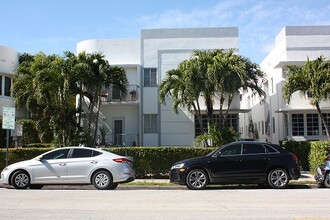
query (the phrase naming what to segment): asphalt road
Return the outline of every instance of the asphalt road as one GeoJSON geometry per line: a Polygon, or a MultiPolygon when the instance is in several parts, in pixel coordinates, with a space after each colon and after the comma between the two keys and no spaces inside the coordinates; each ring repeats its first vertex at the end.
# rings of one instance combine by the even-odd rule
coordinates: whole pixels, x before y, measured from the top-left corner
{"type": "Polygon", "coordinates": [[[144,188],[119,188],[115,190],[103,191],[86,188],[46,188],[42,190],[19,190],[0,188],[0,219],[62,219],[142,219],[259,219],[330,219],[330,189],[311,188],[304,185],[297,185],[284,190],[262,189],[254,187],[214,187],[201,191],[193,191],[182,188],[163,189],[159,190],[144,188]]]}

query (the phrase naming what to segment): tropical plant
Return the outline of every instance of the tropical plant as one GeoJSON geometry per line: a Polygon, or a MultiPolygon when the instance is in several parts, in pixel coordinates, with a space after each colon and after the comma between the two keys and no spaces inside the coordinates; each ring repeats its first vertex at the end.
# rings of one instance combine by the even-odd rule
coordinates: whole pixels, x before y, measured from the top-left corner
{"type": "MultiPolygon", "coordinates": [[[[180,63],[177,69],[168,71],[166,77],[162,82],[159,89],[159,99],[161,103],[165,104],[165,98],[168,94],[173,101],[173,110],[178,114],[178,107],[186,108],[190,111],[193,111],[198,118],[200,125],[202,126],[202,113],[200,106],[200,96],[204,99],[209,127],[209,133],[215,123],[214,116],[214,105],[215,99],[219,99],[219,110],[220,117],[219,128],[219,132],[226,128],[226,119],[232,102],[235,96],[240,92],[250,90],[254,93],[259,95],[263,101],[265,95],[261,85],[264,78],[264,74],[255,63],[253,63],[248,59],[238,55],[232,49],[228,50],[219,49],[210,51],[194,51],[189,59],[180,63]],[[224,103],[227,103],[227,107],[224,111],[224,103]]],[[[201,131],[204,132],[201,126],[201,131]]],[[[209,145],[207,140],[206,144],[209,145]]]]}
{"type": "Polygon", "coordinates": [[[328,139],[330,139],[329,133],[329,129],[324,119],[320,105],[321,101],[328,100],[330,92],[330,60],[326,60],[323,56],[321,56],[314,60],[310,60],[308,57],[306,62],[303,66],[289,65],[285,68],[287,79],[284,83],[283,90],[283,97],[286,102],[290,104],[292,94],[299,91],[311,97],[310,104],[316,107],[319,116],[325,129],[328,139]]]}

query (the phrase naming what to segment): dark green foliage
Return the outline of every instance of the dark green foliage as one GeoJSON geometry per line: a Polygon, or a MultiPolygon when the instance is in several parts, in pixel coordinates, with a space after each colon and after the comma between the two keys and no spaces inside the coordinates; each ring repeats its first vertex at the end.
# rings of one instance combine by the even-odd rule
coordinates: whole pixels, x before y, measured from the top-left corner
{"type": "MultiPolygon", "coordinates": [[[[9,151],[8,158],[8,163],[10,166],[10,164],[25,160],[28,160],[33,158],[50,150],[54,148],[10,148],[7,150],[9,151]]],[[[0,170],[1,170],[5,167],[6,161],[6,149],[0,149],[0,170]]]]}
{"type": "Polygon", "coordinates": [[[321,164],[324,164],[326,158],[328,153],[330,152],[330,142],[328,141],[314,141],[316,142],[311,142],[309,158],[310,168],[311,171],[315,176],[317,167],[321,164]]]}
{"type": "Polygon", "coordinates": [[[173,163],[186,159],[193,157],[202,156],[207,154],[215,149],[212,148],[194,148],[162,147],[134,147],[128,148],[123,147],[119,148],[111,148],[105,149],[120,155],[131,156],[134,158],[134,170],[135,168],[137,178],[168,178],[168,174],[173,163]]]}
{"type": "Polygon", "coordinates": [[[280,145],[297,156],[299,160],[299,164],[302,169],[305,170],[309,170],[309,163],[308,158],[310,150],[310,142],[306,141],[302,142],[292,141],[284,140],[280,142],[280,145]]]}
{"type": "Polygon", "coordinates": [[[22,124],[23,128],[23,136],[21,137],[22,145],[26,144],[27,143],[39,143],[40,141],[39,136],[38,138],[38,133],[35,127],[35,121],[34,121],[30,119],[20,119],[22,120],[18,120],[18,123],[22,124]]]}

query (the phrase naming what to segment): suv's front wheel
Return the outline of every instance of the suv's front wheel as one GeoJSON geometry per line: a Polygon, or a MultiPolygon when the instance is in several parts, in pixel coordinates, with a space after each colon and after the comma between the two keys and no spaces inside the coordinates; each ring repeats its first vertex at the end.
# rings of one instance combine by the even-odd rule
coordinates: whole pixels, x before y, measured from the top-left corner
{"type": "Polygon", "coordinates": [[[189,172],[186,178],[186,184],[188,188],[194,190],[198,190],[205,189],[207,185],[208,181],[208,177],[205,171],[204,171],[200,169],[194,169],[189,172]]]}
{"type": "Polygon", "coordinates": [[[272,170],[271,170],[268,175],[268,182],[271,187],[275,189],[279,189],[286,188],[289,182],[289,176],[286,170],[285,170],[281,168],[277,168],[272,170]]]}

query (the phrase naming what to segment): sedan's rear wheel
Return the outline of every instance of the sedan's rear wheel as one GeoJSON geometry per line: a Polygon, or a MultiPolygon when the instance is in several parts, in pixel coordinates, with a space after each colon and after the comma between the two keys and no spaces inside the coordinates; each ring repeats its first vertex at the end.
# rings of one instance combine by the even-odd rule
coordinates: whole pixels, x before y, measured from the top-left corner
{"type": "Polygon", "coordinates": [[[18,171],[13,174],[11,181],[12,184],[15,189],[25,189],[29,186],[30,182],[30,178],[28,174],[24,171],[18,171]]]}
{"type": "Polygon", "coordinates": [[[111,174],[107,171],[101,170],[102,171],[97,171],[94,175],[92,179],[92,182],[95,188],[101,190],[105,190],[110,189],[113,185],[112,178],[111,174]]]}
{"type": "Polygon", "coordinates": [[[289,177],[288,172],[281,168],[276,168],[269,172],[268,177],[268,182],[271,187],[275,189],[279,189],[286,188],[289,182],[289,177]]]}
{"type": "Polygon", "coordinates": [[[198,169],[196,169],[189,172],[186,178],[186,184],[188,188],[194,190],[198,190],[205,189],[208,183],[208,179],[207,175],[205,171],[198,169]]]}
{"type": "Polygon", "coordinates": [[[327,173],[325,176],[324,182],[324,186],[328,188],[330,188],[330,173],[327,173]]]}

